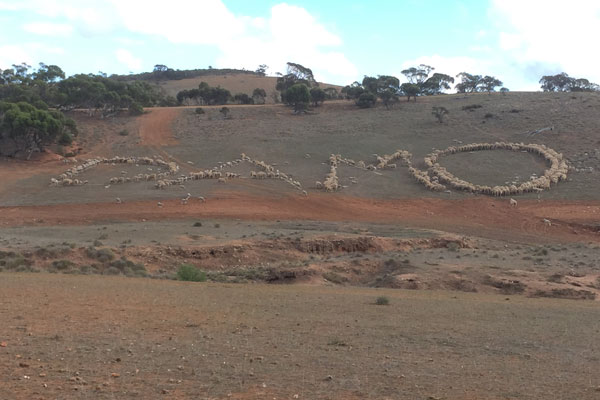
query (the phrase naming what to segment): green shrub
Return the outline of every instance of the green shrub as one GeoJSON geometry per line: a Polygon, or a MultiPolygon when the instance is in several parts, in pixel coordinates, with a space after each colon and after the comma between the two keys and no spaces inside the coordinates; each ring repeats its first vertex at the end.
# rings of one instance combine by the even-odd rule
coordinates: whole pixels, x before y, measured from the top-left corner
{"type": "Polygon", "coordinates": [[[144,112],[144,110],[142,106],[138,103],[134,102],[129,107],[129,114],[133,116],[135,116],[142,115],[144,112]]]}
{"type": "Polygon", "coordinates": [[[65,146],[71,145],[73,141],[73,139],[71,135],[69,133],[65,132],[60,136],[60,137],[58,141],[59,144],[65,146]]]}
{"type": "Polygon", "coordinates": [[[201,108],[201,107],[199,107],[195,109],[195,113],[198,115],[206,114],[205,113],[204,109],[201,108]]]}
{"type": "Polygon", "coordinates": [[[52,267],[58,270],[64,271],[75,265],[74,263],[68,260],[57,260],[52,262],[52,267]]]}
{"type": "Polygon", "coordinates": [[[124,129],[118,132],[120,133],[117,133],[121,136],[128,136],[129,134],[128,130],[126,129],[124,129]]]}
{"type": "Polygon", "coordinates": [[[127,275],[126,271],[129,271],[132,276],[135,271],[146,271],[145,266],[140,263],[134,263],[133,261],[129,260],[126,257],[122,257],[121,259],[113,261],[109,265],[109,267],[113,267],[118,269],[127,275]]]}
{"type": "Polygon", "coordinates": [[[196,268],[195,266],[187,264],[182,264],[179,268],[177,272],[177,279],[182,281],[201,282],[205,282],[207,278],[205,272],[196,268]]]}
{"type": "Polygon", "coordinates": [[[115,256],[113,252],[109,248],[100,249],[96,249],[93,247],[88,247],[86,250],[86,256],[92,259],[96,259],[102,263],[106,263],[114,260],[115,256]]]}
{"type": "Polygon", "coordinates": [[[369,93],[364,93],[362,94],[361,94],[356,102],[356,105],[361,108],[369,108],[374,106],[376,102],[376,98],[373,94],[369,93]]]}
{"type": "Polygon", "coordinates": [[[389,299],[385,296],[380,296],[375,300],[375,304],[378,305],[388,305],[389,303],[389,299]]]}

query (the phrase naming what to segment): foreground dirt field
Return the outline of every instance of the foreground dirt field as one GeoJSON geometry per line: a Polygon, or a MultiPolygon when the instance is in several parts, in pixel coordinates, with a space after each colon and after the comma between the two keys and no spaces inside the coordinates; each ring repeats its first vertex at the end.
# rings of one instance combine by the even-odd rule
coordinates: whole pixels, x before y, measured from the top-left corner
{"type": "Polygon", "coordinates": [[[438,399],[597,399],[600,382],[596,372],[600,351],[597,343],[599,311],[594,303],[484,295],[394,290],[320,288],[303,286],[226,285],[183,283],[143,279],[101,278],[57,275],[3,274],[0,283],[0,307],[3,323],[0,328],[1,399],[141,398],[272,399],[438,399]],[[384,295],[391,301],[387,306],[374,305],[375,298],[384,295]]]}
{"type": "MultiPolygon", "coordinates": [[[[597,128],[600,99],[596,94],[513,93],[419,98],[419,102],[362,110],[345,101],[332,102],[299,117],[282,105],[231,106],[229,119],[212,106],[199,116],[194,107],[156,108],[137,118],[119,115],[101,119],[74,110],[80,134],[74,147],[76,162],[49,151],[30,161],[0,160],[0,400],[89,398],[324,399],[594,399],[600,396],[597,377],[600,285],[600,133],[597,128]],[[395,169],[370,171],[339,165],[340,191],[327,193],[317,187],[329,170],[330,153],[368,162],[399,149],[410,151],[417,168],[425,168],[422,158],[432,150],[460,144],[498,141],[544,144],[565,155],[569,166],[568,179],[542,192],[516,196],[518,202],[455,191],[431,192],[414,180],[402,164],[395,169]],[[193,180],[158,191],[153,180],[133,180],[136,175],[161,172],[155,165],[104,163],[77,176],[88,183],[80,186],[51,186],[49,180],[89,157],[160,157],[181,167],[176,176],[224,165],[234,178],[193,180]],[[250,179],[254,166],[235,162],[243,152],[298,180],[299,188],[277,179],[250,179]],[[182,263],[204,270],[210,283],[194,284],[172,281],[182,263]],[[438,124],[431,115],[431,106],[445,106],[450,112],[446,123],[438,124]],[[391,301],[389,306],[374,306],[375,297],[384,295],[391,301]],[[554,128],[536,136],[527,133],[550,125],[554,128]]],[[[457,176],[479,184],[503,185],[543,174],[546,162],[526,152],[482,151],[445,156],[441,164],[457,176]]],[[[223,85],[236,92],[274,82],[221,76],[208,83],[223,85]]],[[[177,80],[169,90],[191,83],[177,80]]]]}

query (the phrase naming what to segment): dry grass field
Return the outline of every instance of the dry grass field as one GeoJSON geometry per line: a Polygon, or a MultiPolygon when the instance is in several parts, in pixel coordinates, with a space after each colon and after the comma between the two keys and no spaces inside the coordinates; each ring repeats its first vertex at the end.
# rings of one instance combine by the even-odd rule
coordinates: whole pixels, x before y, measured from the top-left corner
{"type": "Polygon", "coordinates": [[[2,399],[136,399],[140,398],[197,399],[516,399],[596,399],[599,393],[597,367],[600,351],[597,344],[599,310],[595,303],[429,291],[345,289],[297,285],[287,286],[200,284],[142,279],[46,275],[5,274],[0,281],[0,297],[3,322],[0,333],[6,346],[1,348],[2,399]],[[374,305],[378,296],[387,296],[390,305],[374,305]]]}
{"type": "MultiPolygon", "coordinates": [[[[349,101],[334,101],[298,116],[282,105],[230,106],[230,118],[224,118],[217,107],[206,107],[200,116],[193,107],[153,108],[140,117],[117,116],[101,120],[73,110],[79,129],[77,163],[66,163],[52,151],[30,161],[0,160],[0,391],[0,400],[41,398],[368,399],[598,399],[598,300],[600,296],[600,166],[599,95],[587,93],[522,93],[428,96],[413,102],[362,110],[349,101]],[[417,182],[400,162],[396,168],[371,171],[341,164],[337,171],[341,189],[330,193],[316,187],[330,170],[331,153],[369,164],[400,149],[411,151],[415,168],[426,169],[423,158],[432,151],[462,144],[500,142],[543,144],[563,154],[569,165],[568,178],[544,191],[513,196],[519,204],[511,206],[508,197],[492,197],[453,190],[432,192],[417,182]],[[50,185],[51,179],[92,157],[159,157],[180,167],[173,178],[222,166],[219,171],[237,174],[233,178],[190,180],[157,190],[155,180],[135,182],[134,176],[162,173],[166,168],[137,162],[100,164],[76,176],[88,184],[77,186],[50,185]],[[298,186],[281,179],[252,179],[259,166],[240,160],[241,154],[273,166],[298,186]],[[172,279],[182,263],[206,271],[207,283],[177,282],[172,279]],[[447,120],[440,125],[430,112],[435,105],[449,109],[447,120]],[[373,305],[378,296],[386,296],[390,305],[373,305]],[[546,127],[554,128],[534,135],[528,133],[546,127]]],[[[497,185],[526,181],[548,168],[543,159],[528,153],[500,150],[458,153],[441,159],[440,164],[457,176],[476,184],[497,185]]],[[[169,82],[164,90],[190,89],[203,80],[236,92],[251,92],[255,87],[274,88],[274,78],[231,76],[169,82]]]]}

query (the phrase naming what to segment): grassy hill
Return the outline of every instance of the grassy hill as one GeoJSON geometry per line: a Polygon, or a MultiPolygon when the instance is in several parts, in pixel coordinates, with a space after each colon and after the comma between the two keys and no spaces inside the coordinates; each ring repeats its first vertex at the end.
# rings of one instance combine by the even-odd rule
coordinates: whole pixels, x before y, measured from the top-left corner
{"type": "MultiPolygon", "coordinates": [[[[206,82],[212,87],[219,86],[228,90],[234,95],[238,93],[244,93],[251,96],[254,89],[259,88],[264,89],[267,94],[266,104],[274,104],[273,95],[276,90],[277,77],[262,76],[250,74],[236,73],[231,74],[224,74],[204,75],[192,78],[177,80],[160,81],[155,84],[167,95],[176,96],[179,91],[187,89],[197,88],[201,82],[206,82]]],[[[322,88],[332,87],[341,90],[341,86],[339,86],[323,83],[318,84],[322,88]]]]}

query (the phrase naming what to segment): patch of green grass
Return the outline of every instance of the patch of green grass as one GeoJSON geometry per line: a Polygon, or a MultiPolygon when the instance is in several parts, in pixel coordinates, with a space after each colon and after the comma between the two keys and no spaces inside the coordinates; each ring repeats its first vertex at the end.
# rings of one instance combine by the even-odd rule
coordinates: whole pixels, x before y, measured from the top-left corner
{"type": "Polygon", "coordinates": [[[205,282],[207,279],[206,273],[203,271],[198,269],[194,266],[189,264],[182,264],[177,271],[176,275],[178,280],[184,281],[197,282],[205,282]]]}

